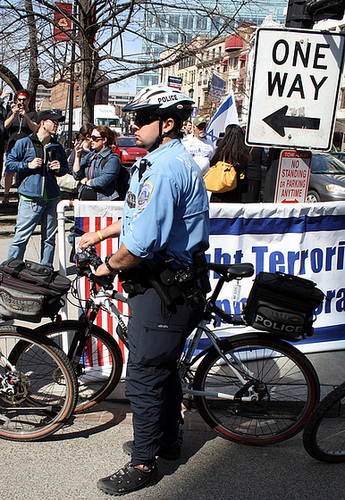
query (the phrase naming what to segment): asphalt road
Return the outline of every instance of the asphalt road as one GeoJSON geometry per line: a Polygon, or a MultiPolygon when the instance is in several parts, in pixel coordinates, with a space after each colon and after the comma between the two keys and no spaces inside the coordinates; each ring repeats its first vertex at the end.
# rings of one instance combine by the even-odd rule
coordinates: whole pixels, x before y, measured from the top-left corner
{"type": "MultiPolygon", "coordinates": [[[[252,447],[235,444],[218,437],[211,431],[188,430],[184,434],[183,456],[177,461],[171,462],[159,460],[159,480],[157,485],[126,495],[126,498],[138,500],[214,500],[268,500],[324,500],[344,498],[344,480],[345,464],[331,465],[315,461],[307,455],[303,448],[300,435],[278,445],[270,447],[252,447]]],[[[131,437],[131,425],[125,421],[117,424],[94,422],[85,423],[78,420],[69,428],[45,442],[21,443],[2,441],[1,498],[11,500],[93,500],[105,498],[104,494],[97,489],[97,479],[114,472],[128,460],[120,445],[131,437]]]]}

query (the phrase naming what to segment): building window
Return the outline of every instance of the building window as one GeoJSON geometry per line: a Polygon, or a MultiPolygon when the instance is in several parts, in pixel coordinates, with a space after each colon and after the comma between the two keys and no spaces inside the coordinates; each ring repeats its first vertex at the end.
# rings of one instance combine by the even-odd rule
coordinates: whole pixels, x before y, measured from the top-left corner
{"type": "Polygon", "coordinates": [[[182,16],[182,28],[185,29],[189,29],[189,30],[193,29],[193,16],[182,16]]]}
{"type": "Polygon", "coordinates": [[[238,117],[241,117],[243,109],[243,101],[241,100],[237,100],[236,102],[237,114],[238,112],[238,117]]]}
{"type": "Polygon", "coordinates": [[[200,30],[206,30],[207,26],[207,18],[198,18],[197,21],[197,29],[200,30]]]}
{"type": "Polygon", "coordinates": [[[341,109],[345,108],[345,89],[343,89],[345,88],[341,89],[341,94],[340,107],[341,109]]]}
{"type": "Polygon", "coordinates": [[[168,34],[168,44],[171,45],[176,45],[178,42],[178,34],[176,33],[172,33],[168,34]]]}

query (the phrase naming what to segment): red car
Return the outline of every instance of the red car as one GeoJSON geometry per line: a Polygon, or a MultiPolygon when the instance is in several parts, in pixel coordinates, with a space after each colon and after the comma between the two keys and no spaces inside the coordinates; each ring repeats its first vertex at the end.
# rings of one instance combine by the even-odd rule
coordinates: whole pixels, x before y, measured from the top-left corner
{"type": "Polygon", "coordinates": [[[115,144],[112,145],[112,149],[114,153],[118,154],[121,162],[125,166],[129,166],[134,165],[135,161],[147,155],[147,150],[136,146],[136,140],[134,136],[120,136],[115,139],[115,144]]]}

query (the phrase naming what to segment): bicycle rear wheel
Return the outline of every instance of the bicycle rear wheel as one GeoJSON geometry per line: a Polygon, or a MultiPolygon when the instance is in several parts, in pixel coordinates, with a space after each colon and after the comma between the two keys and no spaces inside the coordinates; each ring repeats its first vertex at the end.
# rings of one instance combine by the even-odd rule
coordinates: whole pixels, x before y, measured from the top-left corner
{"type": "Polygon", "coordinates": [[[303,435],[303,443],[305,448],[309,455],[318,460],[334,463],[345,462],[345,382],[327,395],[317,406],[306,424],[303,435]]]}
{"type": "MultiPolygon", "coordinates": [[[[114,338],[106,331],[96,325],[92,325],[91,332],[91,336],[75,369],[78,381],[78,400],[75,412],[80,412],[90,408],[105,399],[115,388],[119,382],[123,366],[123,358],[121,350],[114,338]]],[[[45,324],[34,331],[50,338],[67,353],[72,341],[75,337],[80,338],[83,332],[84,326],[80,321],[68,320],[57,324],[45,324]]],[[[73,360],[73,354],[69,353],[70,360],[73,360]]]]}
{"type": "Polygon", "coordinates": [[[73,369],[68,359],[62,351],[50,340],[35,334],[31,331],[23,328],[12,326],[2,326],[0,330],[0,350],[4,357],[13,364],[10,358],[15,356],[18,346],[22,354],[15,364],[15,369],[11,369],[4,360],[0,365],[0,374],[3,382],[0,386],[0,437],[5,439],[23,441],[33,441],[42,439],[54,433],[64,425],[74,411],[77,398],[77,383],[73,369]]]}
{"type": "Polygon", "coordinates": [[[193,386],[194,390],[213,392],[210,396],[195,396],[195,402],[202,418],[217,432],[223,437],[240,443],[264,445],[280,442],[299,432],[319,400],[319,382],[316,372],[306,356],[288,343],[263,335],[252,334],[238,336],[220,342],[220,347],[230,364],[226,364],[219,354],[213,349],[203,359],[196,371],[193,386]],[[231,365],[237,369],[244,382],[232,370],[231,365]],[[242,398],[253,395],[252,401],[245,402],[242,398]],[[216,397],[214,393],[224,394],[216,397]],[[227,395],[234,399],[226,399],[227,395]]]}

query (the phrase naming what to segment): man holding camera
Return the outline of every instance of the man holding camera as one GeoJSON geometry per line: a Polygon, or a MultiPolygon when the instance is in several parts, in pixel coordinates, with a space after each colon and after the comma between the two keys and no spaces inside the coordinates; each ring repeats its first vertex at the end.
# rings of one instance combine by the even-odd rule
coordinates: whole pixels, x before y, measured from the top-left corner
{"type": "Polygon", "coordinates": [[[6,171],[10,173],[18,172],[19,180],[18,194],[20,195],[17,220],[15,228],[15,235],[9,248],[8,259],[12,257],[22,259],[29,239],[37,225],[41,221],[41,263],[52,268],[55,248],[55,235],[57,224],[57,216],[56,207],[60,199],[60,191],[56,181],[56,176],[63,176],[68,171],[66,154],[61,144],[54,139],[59,122],[64,120],[62,114],[47,110],[41,112],[38,117],[39,127],[37,132],[16,142],[6,159],[6,171]]]}
{"type": "MultiPolygon", "coordinates": [[[[20,90],[15,96],[14,104],[4,123],[4,127],[7,131],[8,135],[7,154],[11,151],[17,140],[27,136],[36,131],[38,126],[37,113],[34,111],[29,111],[29,103],[30,99],[29,94],[26,90],[20,90]]],[[[5,170],[5,187],[3,203],[9,203],[9,196],[10,188],[13,182],[14,174],[5,170]]]]}

